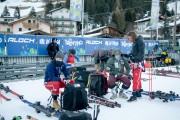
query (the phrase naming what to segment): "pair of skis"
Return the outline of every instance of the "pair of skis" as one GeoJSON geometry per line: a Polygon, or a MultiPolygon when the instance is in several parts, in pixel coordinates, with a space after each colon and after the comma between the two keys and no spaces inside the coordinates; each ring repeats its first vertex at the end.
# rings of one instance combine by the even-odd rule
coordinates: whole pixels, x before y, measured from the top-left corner
{"type": "MultiPolygon", "coordinates": [[[[7,94],[9,92],[11,93],[19,98],[20,98],[20,99],[22,102],[27,104],[35,109],[37,113],[44,112],[42,113],[46,113],[44,114],[49,117],[53,116],[58,118],[60,117],[60,113],[59,111],[54,109],[55,108],[49,107],[51,106],[46,107],[40,104],[40,102],[37,102],[33,103],[29,101],[24,99],[23,96],[24,95],[19,95],[19,94],[15,92],[8,88],[10,87],[6,86],[6,87],[2,84],[0,84],[0,90],[4,90],[7,94]]],[[[4,100],[9,101],[10,99],[1,94],[0,95],[4,100]]]]}
{"type": "MultiPolygon", "coordinates": [[[[144,95],[149,96],[149,93],[151,95],[150,98],[153,99],[158,98],[162,100],[164,102],[173,101],[180,100],[180,99],[179,95],[172,91],[171,91],[168,93],[160,91],[152,92],[154,91],[150,92],[146,91],[142,91],[141,94],[144,95]]],[[[132,93],[132,91],[127,91],[127,93],[132,93]]]]}
{"type": "MultiPolygon", "coordinates": [[[[3,84],[0,84],[0,90],[4,90],[7,94],[9,92],[14,95],[21,99],[23,99],[23,95],[19,95],[19,94],[11,90],[10,90],[8,86],[5,87],[3,84]]],[[[0,92],[0,97],[7,101],[11,100],[12,99],[8,98],[2,94],[0,92]]]]}
{"type": "Polygon", "coordinates": [[[88,102],[90,103],[94,103],[109,107],[114,108],[114,107],[118,107],[121,108],[121,104],[120,104],[116,102],[110,101],[109,99],[100,97],[90,94],[88,96],[88,102]]]}

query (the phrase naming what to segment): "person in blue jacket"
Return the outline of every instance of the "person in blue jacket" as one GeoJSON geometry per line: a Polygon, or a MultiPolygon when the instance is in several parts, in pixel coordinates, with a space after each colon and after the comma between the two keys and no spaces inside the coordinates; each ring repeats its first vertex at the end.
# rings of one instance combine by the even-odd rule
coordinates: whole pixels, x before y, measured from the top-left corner
{"type": "Polygon", "coordinates": [[[62,52],[58,51],[56,54],[55,59],[50,62],[47,67],[45,73],[45,80],[44,78],[45,87],[52,92],[53,102],[53,107],[57,109],[60,109],[60,106],[57,100],[58,97],[60,93],[59,94],[59,89],[62,88],[64,88],[68,83],[73,84],[74,82],[71,78],[67,69],[65,63],[63,63],[64,54],[62,52]],[[61,78],[61,73],[63,73],[65,78],[61,78]]]}

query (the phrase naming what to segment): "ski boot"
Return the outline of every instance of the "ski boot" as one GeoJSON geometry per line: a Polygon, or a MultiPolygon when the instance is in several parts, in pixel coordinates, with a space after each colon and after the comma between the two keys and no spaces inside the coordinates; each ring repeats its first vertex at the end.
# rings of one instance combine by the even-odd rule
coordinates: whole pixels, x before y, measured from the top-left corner
{"type": "Polygon", "coordinates": [[[129,100],[126,101],[130,102],[138,100],[137,99],[137,95],[136,91],[133,91],[132,95],[129,100]]]}
{"type": "Polygon", "coordinates": [[[123,89],[121,89],[119,93],[119,98],[121,98],[128,99],[127,95],[123,92],[123,89]]]}
{"type": "Polygon", "coordinates": [[[113,100],[117,98],[117,95],[118,91],[116,87],[115,87],[111,89],[112,94],[113,95],[109,98],[113,100]]]}
{"type": "Polygon", "coordinates": [[[138,90],[140,91],[136,91],[137,98],[138,97],[142,97],[141,92],[143,92],[143,89],[138,90]]]}
{"type": "Polygon", "coordinates": [[[111,94],[113,95],[109,98],[113,100],[117,98],[117,94],[111,94]]]}
{"type": "Polygon", "coordinates": [[[59,110],[60,108],[60,106],[57,100],[53,100],[53,106],[54,108],[59,110]]]}
{"type": "Polygon", "coordinates": [[[21,120],[23,118],[20,116],[14,116],[12,120],[21,120]]]}

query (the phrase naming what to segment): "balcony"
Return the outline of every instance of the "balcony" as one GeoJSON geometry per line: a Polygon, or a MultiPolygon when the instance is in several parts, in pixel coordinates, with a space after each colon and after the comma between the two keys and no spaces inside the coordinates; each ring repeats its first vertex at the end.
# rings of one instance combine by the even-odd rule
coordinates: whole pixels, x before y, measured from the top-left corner
{"type": "Polygon", "coordinates": [[[37,29],[39,25],[38,23],[27,23],[23,22],[22,24],[24,25],[22,26],[26,28],[37,29]]]}
{"type": "Polygon", "coordinates": [[[52,18],[53,21],[72,21],[68,18],[52,18]]]}
{"type": "Polygon", "coordinates": [[[54,27],[66,27],[73,28],[75,26],[72,24],[54,24],[54,27]]]}
{"type": "Polygon", "coordinates": [[[60,30],[56,30],[56,33],[67,34],[74,34],[74,31],[70,31],[60,30]]]}

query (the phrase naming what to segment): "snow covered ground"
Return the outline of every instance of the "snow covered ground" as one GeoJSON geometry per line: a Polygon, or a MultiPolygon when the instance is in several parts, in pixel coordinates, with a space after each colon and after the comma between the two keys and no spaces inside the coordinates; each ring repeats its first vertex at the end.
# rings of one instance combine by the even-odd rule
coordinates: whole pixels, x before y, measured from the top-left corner
{"type": "MultiPolygon", "coordinates": [[[[143,96],[143,97],[139,99],[135,102],[129,103],[124,99],[119,99],[121,98],[116,99],[117,102],[121,103],[122,107],[120,108],[110,108],[102,106],[100,106],[100,113],[98,117],[98,120],[122,120],[120,119],[127,120],[180,120],[180,116],[179,112],[180,108],[180,101],[170,101],[167,103],[162,102],[162,100],[158,99],[150,100],[148,96],[143,96]]],[[[43,105],[47,105],[48,101],[46,100],[50,97],[50,93],[43,85],[43,79],[39,79],[35,80],[28,80],[20,81],[12,82],[14,81],[8,82],[2,82],[5,86],[9,86],[10,88],[11,89],[22,95],[24,95],[24,98],[32,102],[41,101],[42,106],[43,105]]],[[[0,102],[0,115],[4,116],[6,120],[12,120],[13,116],[18,116],[18,115],[22,116],[22,120],[26,120],[26,115],[31,115],[40,120],[58,120],[57,118],[53,117],[46,117],[45,114],[41,113],[36,113],[36,111],[32,108],[22,102],[15,96],[9,93],[6,93],[3,91],[0,92],[9,98],[11,98],[11,101],[4,101],[3,99],[1,104],[0,102]]],[[[162,91],[166,92],[173,91],[177,93],[178,94],[180,94],[180,79],[178,78],[173,78],[162,76],[153,76],[153,91],[161,90],[162,91]]],[[[143,87],[144,90],[148,91],[149,82],[147,81],[142,81],[143,87]]],[[[88,111],[87,112],[92,114],[93,116],[93,109],[88,109],[88,111]]],[[[143,78],[148,78],[148,75],[143,74],[143,78]]],[[[104,97],[109,98],[111,94],[109,93],[104,97]]],[[[95,104],[89,104],[92,108],[95,104]]],[[[173,70],[176,68],[170,68],[173,70]]],[[[126,95],[130,96],[130,93],[126,95]]],[[[132,88],[128,89],[131,90],[132,88]]]]}

